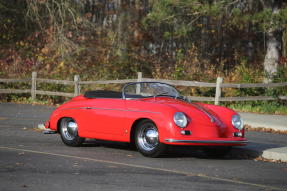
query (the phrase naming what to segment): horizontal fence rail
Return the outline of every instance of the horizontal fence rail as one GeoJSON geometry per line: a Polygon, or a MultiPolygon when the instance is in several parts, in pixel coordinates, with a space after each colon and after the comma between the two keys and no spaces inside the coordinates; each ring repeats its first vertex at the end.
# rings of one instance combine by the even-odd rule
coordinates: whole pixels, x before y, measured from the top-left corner
{"type": "Polygon", "coordinates": [[[287,82],[283,82],[281,83],[247,83],[243,84],[229,83],[225,83],[221,84],[221,87],[224,88],[257,88],[262,87],[266,88],[277,87],[282,87],[287,86],[287,82]]]}
{"type": "Polygon", "coordinates": [[[17,93],[15,94],[20,93],[20,94],[23,93],[31,93],[31,90],[29,89],[20,89],[22,90],[16,89],[0,89],[0,94],[3,93],[1,94],[6,94],[17,93]]]}
{"type": "Polygon", "coordinates": [[[246,83],[242,84],[236,83],[223,83],[223,78],[219,77],[217,78],[216,83],[211,83],[194,81],[174,80],[163,79],[143,78],[141,72],[136,73],[138,75],[137,79],[106,80],[90,81],[81,81],[79,75],[75,75],[73,81],[67,80],[59,80],[53,79],[37,78],[37,73],[32,71],[32,78],[28,79],[0,79],[0,83],[27,83],[31,84],[31,89],[0,89],[0,94],[20,94],[27,93],[31,94],[32,99],[36,99],[36,95],[47,95],[54,96],[73,97],[81,94],[81,85],[95,85],[99,84],[103,85],[112,84],[123,84],[131,82],[151,81],[155,81],[169,84],[175,86],[199,87],[216,88],[215,97],[186,96],[188,99],[196,101],[207,101],[214,102],[217,106],[220,102],[231,101],[247,101],[270,100],[274,100],[278,99],[287,100],[287,95],[282,95],[277,97],[267,96],[257,96],[235,97],[221,97],[222,88],[266,88],[287,87],[287,82],[275,83],[246,83]],[[40,83],[58,84],[65,85],[70,85],[74,86],[74,93],[65,92],[47,91],[37,89],[37,84],[40,83]]]}
{"type": "Polygon", "coordinates": [[[159,79],[146,78],[142,78],[142,81],[157,81],[169,84],[175,86],[181,86],[198,87],[216,87],[216,83],[209,83],[203,82],[191,81],[175,80],[159,79]]]}
{"type": "Polygon", "coordinates": [[[74,85],[75,82],[74,81],[64,80],[47,79],[41,78],[37,78],[37,82],[46,83],[56,84],[69,85],[74,85]]]}
{"type": "Polygon", "coordinates": [[[137,79],[125,79],[123,80],[107,80],[91,81],[80,81],[79,84],[84,85],[100,84],[104,85],[109,84],[123,84],[131,82],[137,82],[137,79]]]}
{"type": "Polygon", "coordinates": [[[6,83],[10,83],[21,82],[26,83],[27,82],[31,82],[31,79],[0,79],[0,84],[1,82],[6,83]]]}

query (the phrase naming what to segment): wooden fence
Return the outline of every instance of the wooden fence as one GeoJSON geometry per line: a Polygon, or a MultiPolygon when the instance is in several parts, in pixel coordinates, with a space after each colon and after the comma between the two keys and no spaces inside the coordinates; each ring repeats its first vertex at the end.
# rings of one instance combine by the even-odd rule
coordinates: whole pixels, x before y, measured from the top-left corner
{"type": "Polygon", "coordinates": [[[276,98],[271,96],[259,96],[237,97],[221,97],[222,88],[256,88],[260,87],[269,88],[282,87],[287,86],[287,82],[277,83],[246,83],[242,84],[234,83],[223,83],[223,78],[218,77],[216,83],[210,83],[193,81],[173,80],[161,79],[143,78],[141,71],[137,73],[138,75],[137,79],[110,80],[88,81],[81,81],[79,75],[75,75],[73,81],[65,80],[46,79],[42,78],[37,78],[37,73],[32,71],[32,78],[26,79],[0,79],[0,83],[11,83],[22,82],[31,83],[31,89],[0,89],[0,94],[21,93],[27,93],[31,94],[32,99],[36,99],[36,95],[48,95],[70,97],[78,96],[81,92],[81,85],[102,84],[121,84],[130,82],[151,81],[156,81],[170,84],[176,86],[201,87],[209,87],[216,88],[215,97],[208,97],[186,96],[190,99],[196,101],[213,101],[217,105],[223,101],[246,101],[269,100],[273,100],[278,99],[287,100],[286,94],[276,98]],[[37,90],[37,83],[50,83],[55,84],[70,85],[74,86],[74,93],[61,92],[49,91],[37,90]]]}

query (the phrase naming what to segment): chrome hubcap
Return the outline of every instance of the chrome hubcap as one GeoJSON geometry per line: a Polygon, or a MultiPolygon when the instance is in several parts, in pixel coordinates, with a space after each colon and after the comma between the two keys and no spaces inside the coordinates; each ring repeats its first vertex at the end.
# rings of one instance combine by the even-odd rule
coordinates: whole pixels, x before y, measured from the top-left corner
{"type": "Polygon", "coordinates": [[[67,130],[70,135],[76,136],[77,134],[77,128],[78,128],[76,123],[72,121],[71,121],[69,122],[68,122],[67,126],[67,130]]]}
{"type": "Polygon", "coordinates": [[[63,125],[62,128],[62,133],[64,137],[68,140],[72,140],[75,139],[75,138],[78,134],[78,128],[77,124],[74,120],[70,119],[71,120],[65,120],[62,125],[63,125]]]}
{"type": "Polygon", "coordinates": [[[150,151],[154,149],[158,144],[158,132],[155,126],[154,125],[146,124],[146,125],[142,127],[140,131],[138,136],[138,140],[139,146],[143,149],[147,151],[150,151]]]}

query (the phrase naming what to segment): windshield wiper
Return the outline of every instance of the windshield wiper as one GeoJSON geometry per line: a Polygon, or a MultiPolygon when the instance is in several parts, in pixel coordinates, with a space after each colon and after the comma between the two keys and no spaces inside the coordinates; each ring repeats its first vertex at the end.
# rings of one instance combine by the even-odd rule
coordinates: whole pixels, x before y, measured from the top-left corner
{"type": "Polygon", "coordinates": [[[178,96],[178,99],[185,101],[189,103],[193,102],[187,97],[185,96],[178,96]]]}
{"type": "Polygon", "coordinates": [[[156,94],[155,93],[154,98],[160,96],[172,96],[167,93],[169,92],[162,92],[158,94],[156,94]]]}
{"type": "Polygon", "coordinates": [[[169,92],[162,92],[158,94],[156,94],[153,96],[154,98],[160,96],[165,96],[172,97],[172,98],[181,100],[185,101],[190,102],[186,97],[179,95],[174,95],[174,96],[169,94],[169,92]]]}

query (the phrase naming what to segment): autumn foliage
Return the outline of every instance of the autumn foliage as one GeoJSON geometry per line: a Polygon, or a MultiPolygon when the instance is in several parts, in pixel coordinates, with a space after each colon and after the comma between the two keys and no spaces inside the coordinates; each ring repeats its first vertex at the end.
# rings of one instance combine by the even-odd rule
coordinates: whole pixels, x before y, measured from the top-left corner
{"type": "Polygon", "coordinates": [[[274,81],[287,81],[287,66],[286,55],[287,37],[286,26],[287,10],[285,2],[277,0],[270,1],[242,0],[201,1],[197,0],[165,0],[159,1],[137,0],[109,0],[105,1],[95,0],[0,0],[0,44],[0,77],[25,77],[30,76],[32,71],[37,71],[39,76],[62,79],[71,79],[74,74],[80,74],[83,80],[132,78],[136,76],[136,72],[141,71],[146,77],[206,81],[214,82],[217,76],[223,76],[225,81],[236,82],[261,82],[265,75],[263,64],[267,49],[267,35],[270,31],[276,33],[276,38],[280,44],[279,50],[280,58],[277,68],[278,72],[272,76],[274,81]],[[280,5],[278,14],[274,14],[273,8],[275,4],[280,5]]]}

